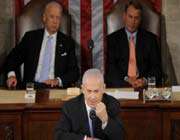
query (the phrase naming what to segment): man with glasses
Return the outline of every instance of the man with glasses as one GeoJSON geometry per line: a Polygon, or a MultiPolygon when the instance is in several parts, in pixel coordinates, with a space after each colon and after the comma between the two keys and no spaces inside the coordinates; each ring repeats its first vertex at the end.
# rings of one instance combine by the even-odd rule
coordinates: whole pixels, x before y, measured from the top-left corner
{"type": "Polygon", "coordinates": [[[82,80],[82,92],[84,93],[65,103],[62,109],[62,113],[61,118],[55,130],[55,140],[67,140],[71,139],[76,140],[121,140],[123,137],[123,129],[122,124],[119,117],[119,113],[120,109],[119,102],[114,98],[104,93],[105,89],[105,85],[103,76],[98,69],[88,69],[84,74],[82,80]]]}

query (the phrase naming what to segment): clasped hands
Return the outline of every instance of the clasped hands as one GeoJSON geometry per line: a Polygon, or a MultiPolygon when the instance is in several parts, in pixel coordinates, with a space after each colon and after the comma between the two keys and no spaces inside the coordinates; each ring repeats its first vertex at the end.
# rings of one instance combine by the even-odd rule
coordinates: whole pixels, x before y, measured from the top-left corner
{"type": "Polygon", "coordinates": [[[144,87],[147,83],[145,79],[145,78],[129,77],[128,78],[127,82],[131,85],[132,85],[133,88],[139,88],[144,87]]]}

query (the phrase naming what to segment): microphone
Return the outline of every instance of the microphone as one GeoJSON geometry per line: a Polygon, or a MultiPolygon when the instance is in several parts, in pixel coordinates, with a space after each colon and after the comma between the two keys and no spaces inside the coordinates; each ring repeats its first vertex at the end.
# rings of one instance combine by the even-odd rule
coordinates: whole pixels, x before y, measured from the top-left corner
{"type": "Polygon", "coordinates": [[[94,47],[94,42],[91,38],[88,42],[88,48],[92,50],[94,47]]]}
{"type": "Polygon", "coordinates": [[[90,115],[90,119],[93,120],[96,118],[96,113],[94,109],[91,109],[89,115],[90,115]]]}

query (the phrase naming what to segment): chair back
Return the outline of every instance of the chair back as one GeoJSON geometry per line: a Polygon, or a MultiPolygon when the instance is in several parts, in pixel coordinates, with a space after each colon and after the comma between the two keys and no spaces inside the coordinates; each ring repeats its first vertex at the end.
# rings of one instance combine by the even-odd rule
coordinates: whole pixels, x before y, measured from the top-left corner
{"type": "MultiPolygon", "coordinates": [[[[139,1],[141,4],[143,9],[142,16],[142,23],[141,23],[143,28],[157,35],[158,37],[160,34],[160,15],[156,12],[154,10],[148,0],[139,0],[139,1]]],[[[123,27],[124,26],[123,19],[123,15],[125,7],[125,4],[129,1],[127,0],[119,0],[118,2],[112,11],[108,14],[107,19],[107,34],[110,34],[123,27]]]]}

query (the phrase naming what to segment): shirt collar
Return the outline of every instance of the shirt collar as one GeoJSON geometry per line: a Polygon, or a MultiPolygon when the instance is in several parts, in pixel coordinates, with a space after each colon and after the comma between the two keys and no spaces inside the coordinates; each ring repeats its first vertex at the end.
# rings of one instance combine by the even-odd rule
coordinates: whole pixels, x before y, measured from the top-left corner
{"type": "Polygon", "coordinates": [[[89,110],[93,109],[89,106],[88,106],[86,101],[85,100],[85,105],[88,113],[89,112],[91,111],[89,110]]]}
{"type": "Polygon", "coordinates": [[[138,31],[136,31],[132,33],[130,32],[125,28],[125,30],[127,34],[128,40],[129,40],[131,35],[133,35],[136,39],[137,32],[138,31]]]}
{"type": "Polygon", "coordinates": [[[45,37],[49,37],[50,36],[54,38],[56,38],[57,34],[57,32],[53,34],[50,35],[47,30],[46,28],[45,30],[45,37]]]}

